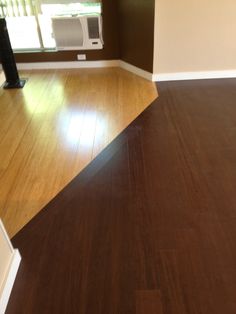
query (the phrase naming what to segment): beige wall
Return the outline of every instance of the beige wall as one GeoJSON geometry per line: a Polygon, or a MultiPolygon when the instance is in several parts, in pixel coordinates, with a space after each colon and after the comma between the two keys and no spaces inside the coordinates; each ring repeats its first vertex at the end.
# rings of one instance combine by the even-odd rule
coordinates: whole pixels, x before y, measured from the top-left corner
{"type": "Polygon", "coordinates": [[[5,79],[5,77],[3,71],[0,70],[0,86],[4,83],[5,79]]]}
{"type": "Polygon", "coordinates": [[[156,0],[155,15],[155,37],[154,60],[154,73],[158,74],[163,73],[203,71],[231,70],[236,69],[236,0],[156,0]]]}

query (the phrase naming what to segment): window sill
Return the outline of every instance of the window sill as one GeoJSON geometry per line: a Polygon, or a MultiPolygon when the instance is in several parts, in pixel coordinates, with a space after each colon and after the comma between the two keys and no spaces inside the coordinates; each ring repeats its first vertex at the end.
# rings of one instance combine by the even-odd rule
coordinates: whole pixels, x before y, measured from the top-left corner
{"type": "Polygon", "coordinates": [[[53,52],[59,52],[54,48],[49,48],[47,49],[13,49],[14,54],[22,54],[26,53],[24,54],[33,53],[42,53],[46,52],[44,53],[53,52]]]}

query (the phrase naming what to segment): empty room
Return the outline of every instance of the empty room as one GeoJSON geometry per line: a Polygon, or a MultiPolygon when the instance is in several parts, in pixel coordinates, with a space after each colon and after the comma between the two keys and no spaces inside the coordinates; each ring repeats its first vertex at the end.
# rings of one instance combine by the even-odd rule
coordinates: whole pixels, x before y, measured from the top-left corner
{"type": "Polygon", "coordinates": [[[0,0],[0,314],[236,314],[236,44],[234,38],[236,30],[236,5],[235,1],[171,0],[0,0]]]}

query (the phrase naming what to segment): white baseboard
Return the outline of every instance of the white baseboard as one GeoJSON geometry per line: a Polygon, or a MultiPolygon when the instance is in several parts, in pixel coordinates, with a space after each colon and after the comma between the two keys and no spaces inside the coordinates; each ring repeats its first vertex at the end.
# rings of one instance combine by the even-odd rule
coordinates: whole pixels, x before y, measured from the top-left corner
{"type": "Polygon", "coordinates": [[[118,67],[119,65],[119,60],[102,60],[100,61],[75,61],[55,62],[43,62],[23,63],[17,63],[17,68],[20,70],[25,70],[44,69],[62,69],[93,68],[97,68],[114,67],[118,67]]]}
{"type": "Polygon", "coordinates": [[[18,250],[16,248],[13,253],[12,259],[10,264],[6,279],[2,292],[0,296],[0,314],[4,314],[6,309],[11,292],[16,276],[20,264],[21,258],[21,257],[18,250]]]}
{"type": "Polygon", "coordinates": [[[54,62],[44,62],[22,63],[17,63],[17,66],[18,70],[23,70],[46,69],[63,69],[94,68],[117,67],[120,67],[135,74],[144,78],[148,80],[153,80],[153,74],[149,72],[143,70],[126,62],[119,60],[102,60],[100,61],[76,61],[54,62]]]}
{"type": "MultiPolygon", "coordinates": [[[[20,70],[48,69],[67,69],[90,68],[120,67],[126,70],[144,78],[148,80],[157,82],[164,81],[192,80],[205,79],[235,78],[236,78],[236,70],[203,71],[195,72],[183,72],[169,73],[153,74],[121,60],[102,60],[98,61],[76,61],[54,62],[44,62],[22,63],[17,63],[17,68],[20,70]]],[[[1,64],[0,67],[1,70],[1,64]]]]}
{"type": "Polygon", "coordinates": [[[162,81],[168,81],[189,80],[210,79],[232,78],[236,78],[236,70],[224,70],[220,71],[212,71],[192,72],[185,72],[169,73],[157,74],[153,74],[153,81],[159,82],[162,81]]]}
{"type": "Polygon", "coordinates": [[[120,67],[135,74],[144,78],[151,81],[153,80],[153,74],[144,70],[141,69],[128,63],[121,60],[120,61],[120,67]]]}

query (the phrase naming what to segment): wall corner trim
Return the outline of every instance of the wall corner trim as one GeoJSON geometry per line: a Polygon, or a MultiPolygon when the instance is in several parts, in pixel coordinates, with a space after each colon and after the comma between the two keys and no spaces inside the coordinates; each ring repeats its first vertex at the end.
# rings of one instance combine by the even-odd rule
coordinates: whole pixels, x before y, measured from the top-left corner
{"type": "MultiPolygon", "coordinates": [[[[7,262],[1,261],[6,269],[5,273],[3,277],[4,278],[0,278],[1,285],[0,286],[0,314],[4,314],[8,303],[13,286],[17,273],[20,264],[21,258],[20,254],[18,250],[19,249],[14,249],[11,244],[10,240],[2,223],[0,219],[0,223],[1,239],[3,241],[5,241],[6,247],[9,247],[10,260],[9,265],[7,262]]],[[[2,245],[0,248],[0,254],[1,256],[2,245]]]]}
{"type": "Polygon", "coordinates": [[[191,72],[183,72],[169,73],[153,74],[153,81],[159,82],[164,81],[168,81],[189,80],[210,79],[235,78],[236,78],[236,69],[232,69],[234,70],[227,70],[211,71],[191,72]]]}
{"type": "Polygon", "coordinates": [[[153,81],[153,74],[147,71],[141,69],[135,66],[121,60],[120,59],[120,64],[119,62],[120,67],[135,74],[144,78],[148,80],[153,81]]]}

